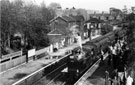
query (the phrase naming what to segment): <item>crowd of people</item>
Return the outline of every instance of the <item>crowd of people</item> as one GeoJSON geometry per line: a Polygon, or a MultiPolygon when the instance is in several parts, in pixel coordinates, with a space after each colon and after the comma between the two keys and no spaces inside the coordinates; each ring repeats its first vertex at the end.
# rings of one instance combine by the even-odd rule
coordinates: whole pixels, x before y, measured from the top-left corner
{"type": "MultiPolygon", "coordinates": [[[[126,38],[119,38],[115,39],[108,48],[109,48],[107,52],[108,52],[108,65],[112,65],[112,66],[114,70],[112,73],[111,72],[109,76],[110,76],[111,83],[110,81],[111,85],[133,85],[134,82],[133,81],[132,71],[131,70],[127,72],[129,73],[127,75],[126,69],[128,62],[128,57],[130,53],[130,50],[128,45],[125,39],[126,38]]],[[[101,57],[102,62],[103,61],[103,57],[101,57]]],[[[101,54],[103,54],[102,50],[101,49],[101,54]]]]}

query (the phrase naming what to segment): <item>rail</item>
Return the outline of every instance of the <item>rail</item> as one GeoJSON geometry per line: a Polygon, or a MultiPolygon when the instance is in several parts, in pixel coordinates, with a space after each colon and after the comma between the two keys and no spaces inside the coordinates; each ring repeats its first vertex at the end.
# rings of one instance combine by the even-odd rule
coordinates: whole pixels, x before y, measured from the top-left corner
{"type": "MultiPolygon", "coordinates": [[[[71,54],[68,54],[63,57],[57,60],[56,60],[53,62],[38,70],[27,76],[12,84],[13,85],[30,85],[28,83],[33,82],[31,81],[33,78],[33,81],[39,80],[43,75],[44,69],[56,63],[57,62],[58,62],[63,59],[70,55],[71,54]]],[[[31,83],[31,84],[32,84],[33,83],[31,83]]]]}
{"type": "Polygon", "coordinates": [[[81,77],[82,78],[78,78],[80,79],[73,85],[79,85],[80,82],[84,82],[85,79],[86,81],[86,78],[84,77],[88,76],[87,73],[95,67],[98,68],[100,61],[100,59],[92,65],[81,77]],[[97,65],[97,66],[96,67],[96,65],[97,65]]]}

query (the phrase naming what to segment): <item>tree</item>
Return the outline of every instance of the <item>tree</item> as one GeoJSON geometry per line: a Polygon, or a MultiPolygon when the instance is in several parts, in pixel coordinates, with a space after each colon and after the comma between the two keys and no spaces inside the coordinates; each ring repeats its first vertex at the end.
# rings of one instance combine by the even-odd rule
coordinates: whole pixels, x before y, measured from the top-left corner
{"type": "Polygon", "coordinates": [[[49,39],[48,41],[47,35],[49,28],[48,30],[49,21],[54,18],[54,11],[51,9],[46,8],[45,4],[43,4],[40,6],[36,5],[32,3],[27,4],[21,0],[16,0],[11,2],[8,0],[2,0],[1,3],[1,23],[2,45],[4,49],[7,45],[8,46],[10,47],[9,42],[11,42],[11,36],[13,37],[16,32],[18,32],[25,36],[24,37],[25,44],[27,44],[33,46],[47,46],[49,43],[49,39]]]}
{"type": "Polygon", "coordinates": [[[128,37],[129,42],[130,42],[134,41],[135,37],[135,33],[134,35],[135,29],[135,14],[131,13],[132,14],[128,14],[126,18],[127,21],[126,21],[128,24],[127,30],[129,31],[127,31],[128,37]]]}

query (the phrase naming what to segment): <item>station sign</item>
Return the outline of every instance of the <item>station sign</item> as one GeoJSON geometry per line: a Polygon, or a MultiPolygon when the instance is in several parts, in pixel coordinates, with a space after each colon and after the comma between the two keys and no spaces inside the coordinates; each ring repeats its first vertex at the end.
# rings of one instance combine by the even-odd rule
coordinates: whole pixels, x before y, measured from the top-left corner
{"type": "Polygon", "coordinates": [[[28,51],[28,57],[36,56],[35,55],[35,49],[32,49],[28,51]]]}

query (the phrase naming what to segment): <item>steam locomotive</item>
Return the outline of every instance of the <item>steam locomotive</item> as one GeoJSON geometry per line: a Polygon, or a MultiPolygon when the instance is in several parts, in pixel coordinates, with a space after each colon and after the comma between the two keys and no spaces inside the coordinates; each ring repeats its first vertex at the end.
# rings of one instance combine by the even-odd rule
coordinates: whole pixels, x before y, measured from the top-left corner
{"type": "Polygon", "coordinates": [[[122,29],[118,29],[116,30],[115,30],[105,35],[99,37],[90,41],[89,41],[82,45],[82,50],[78,47],[73,49],[72,52],[72,53],[69,57],[67,62],[68,72],[70,74],[73,76],[77,76],[77,77],[84,73],[89,67],[97,61],[100,57],[98,56],[101,49],[105,51],[103,52],[107,52],[107,48],[110,44],[112,42],[118,38],[121,38],[125,36],[126,34],[126,30],[122,29]]]}

